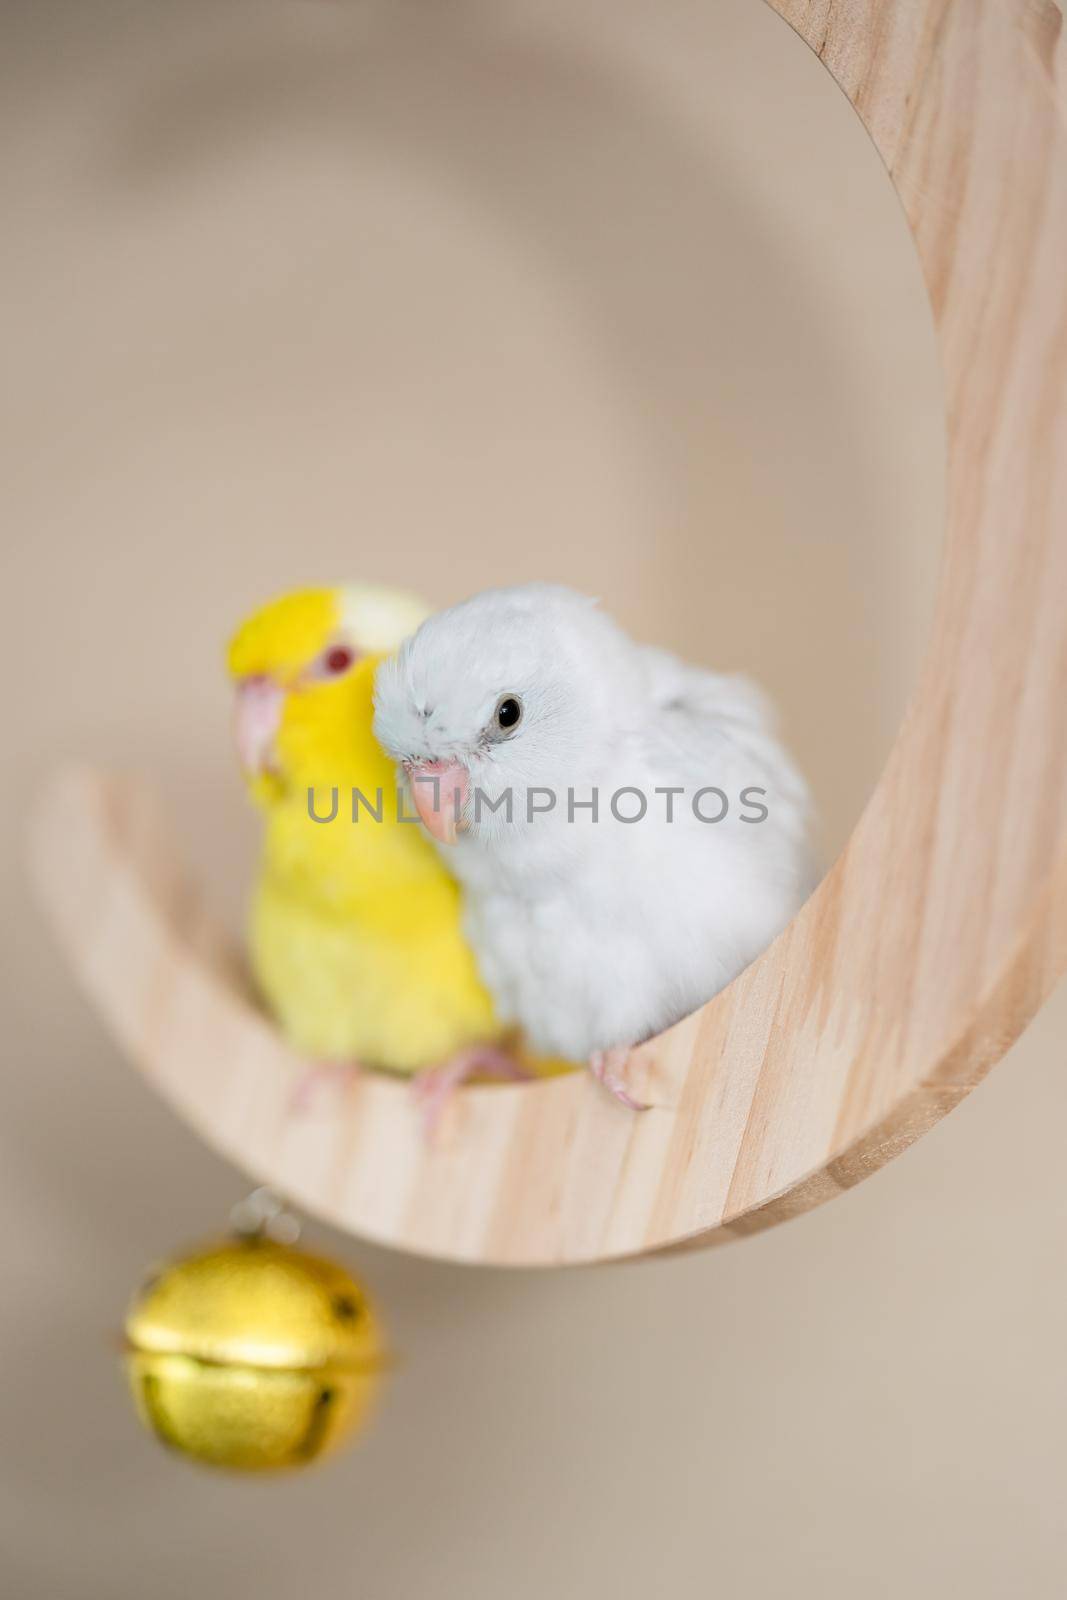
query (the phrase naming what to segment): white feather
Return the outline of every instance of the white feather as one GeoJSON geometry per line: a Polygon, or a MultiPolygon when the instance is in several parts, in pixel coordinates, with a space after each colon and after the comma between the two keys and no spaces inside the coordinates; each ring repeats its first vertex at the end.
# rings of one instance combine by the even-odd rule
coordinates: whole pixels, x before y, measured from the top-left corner
{"type": "MultiPolygon", "coordinates": [[[[503,1018],[520,1023],[536,1049],[574,1059],[641,1041],[695,1009],[737,975],[782,929],[813,886],[806,785],[775,736],[767,701],[749,681],[692,668],[666,652],[636,645],[587,598],[556,586],[532,585],[484,593],[426,621],[378,675],[376,733],[397,761],[461,760],[470,773],[472,795],[464,811],[466,830],[445,858],[464,886],[467,933],[503,1018]],[[721,822],[698,821],[691,804],[696,791],[713,786],[726,794],[730,810],[721,822]],[[623,787],[640,789],[648,804],[643,820],[627,824],[612,816],[610,798],[623,787]],[[514,694],[523,702],[523,720],[507,737],[494,727],[494,711],[501,697],[514,694]],[[552,791],[558,798],[551,814],[526,814],[530,790],[552,791]],[[512,820],[474,805],[477,788],[493,802],[512,792],[512,820]],[[747,822],[759,802],[740,803],[745,789],[765,790],[766,820],[747,822]],[[599,818],[569,800],[586,801],[599,793],[599,818]],[[666,787],[682,788],[667,823],[666,787]]],[[[639,809],[637,796],[619,799],[622,814],[639,809]]],[[[722,808],[710,795],[700,803],[705,816],[722,808]]]]}

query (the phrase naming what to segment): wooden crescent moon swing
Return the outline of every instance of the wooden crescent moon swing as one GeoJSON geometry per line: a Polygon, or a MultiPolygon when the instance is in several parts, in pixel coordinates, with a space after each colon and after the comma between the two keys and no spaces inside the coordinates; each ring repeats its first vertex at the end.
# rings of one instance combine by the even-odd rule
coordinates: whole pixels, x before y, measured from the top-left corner
{"type": "Polygon", "coordinates": [[[711,1003],[642,1049],[651,1113],[625,1113],[584,1072],[534,1085],[465,1089],[444,1142],[426,1148],[406,1083],[367,1075],[324,1115],[291,1115],[299,1064],[249,998],[237,958],[180,872],[152,806],[138,786],[88,772],[69,773],[52,787],[37,823],[36,878],[82,980],[144,1072],[182,1115],[233,1161],[339,1226],[400,1249],[469,1262],[525,1265],[594,1261],[720,1241],[789,1218],[855,1184],[909,1144],[970,1090],[1024,1027],[1067,963],[1067,85],[1061,9],[1049,0],[773,0],[775,8],[816,51],[856,108],[888,167],[919,249],[945,368],[950,500],[941,589],[928,659],[882,778],[843,854],[799,916],[768,951],[711,1003]]]}

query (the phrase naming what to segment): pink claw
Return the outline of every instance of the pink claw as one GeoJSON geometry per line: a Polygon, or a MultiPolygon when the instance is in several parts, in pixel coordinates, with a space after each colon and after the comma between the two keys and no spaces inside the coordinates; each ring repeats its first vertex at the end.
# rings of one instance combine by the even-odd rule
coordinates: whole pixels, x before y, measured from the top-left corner
{"type": "Polygon", "coordinates": [[[303,1115],[309,1112],[321,1089],[328,1087],[341,1094],[361,1076],[363,1069],[359,1063],[350,1062],[319,1061],[309,1063],[303,1072],[290,1100],[290,1111],[296,1115],[303,1115]]]}
{"type": "Polygon", "coordinates": [[[651,1105],[635,1098],[627,1086],[623,1073],[629,1061],[630,1052],[622,1047],[594,1052],[590,1058],[589,1064],[592,1074],[615,1099],[632,1111],[647,1111],[651,1105]]]}
{"type": "Polygon", "coordinates": [[[533,1073],[506,1051],[494,1045],[475,1045],[461,1051],[444,1063],[421,1071],[414,1077],[412,1090],[420,1112],[424,1135],[429,1144],[434,1141],[446,1110],[458,1090],[464,1083],[477,1076],[495,1077],[507,1081],[525,1081],[533,1077],[533,1073]]]}

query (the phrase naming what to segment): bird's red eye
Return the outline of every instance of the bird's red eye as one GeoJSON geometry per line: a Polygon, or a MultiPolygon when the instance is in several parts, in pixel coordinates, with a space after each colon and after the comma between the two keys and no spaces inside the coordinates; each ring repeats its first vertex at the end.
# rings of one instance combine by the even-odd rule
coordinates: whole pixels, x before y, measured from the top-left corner
{"type": "Polygon", "coordinates": [[[326,672],[332,675],[338,675],[347,671],[352,666],[354,659],[354,651],[345,645],[336,645],[327,650],[324,657],[324,665],[326,672]]]}

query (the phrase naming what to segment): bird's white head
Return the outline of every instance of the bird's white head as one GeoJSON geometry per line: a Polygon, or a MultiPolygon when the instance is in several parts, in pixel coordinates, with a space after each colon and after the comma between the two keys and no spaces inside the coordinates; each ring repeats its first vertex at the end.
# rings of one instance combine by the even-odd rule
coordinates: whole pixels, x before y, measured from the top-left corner
{"type": "Polygon", "coordinates": [[[454,843],[459,833],[491,835],[528,817],[526,795],[532,787],[564,791],[598,772],[625,718],[635,670],[631,643],[591,599],[561,586],[533,584],[485,592],[429,619],[378,672],[375,694],[377,739],[409,775],[414,802],[426,827],[439,842],[454,843]],[[508,811],[499,803],[508,791],[513,799],[508,811]]]}

